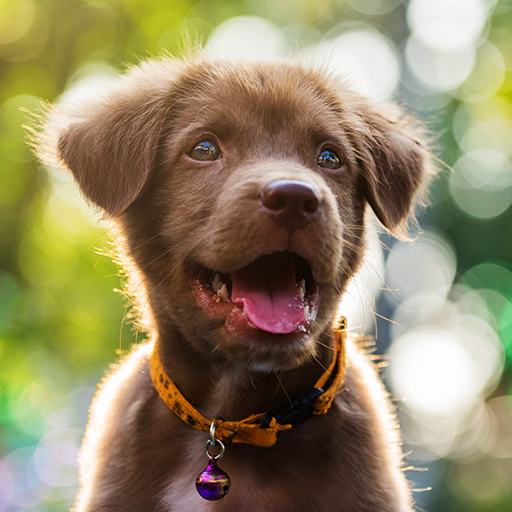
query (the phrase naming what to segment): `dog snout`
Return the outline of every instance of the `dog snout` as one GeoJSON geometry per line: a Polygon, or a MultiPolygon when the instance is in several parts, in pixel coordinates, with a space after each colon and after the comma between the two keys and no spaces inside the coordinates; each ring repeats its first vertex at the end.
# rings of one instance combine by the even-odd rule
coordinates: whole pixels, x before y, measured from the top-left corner
{"type": "Polygon", "coordinates": [[[307,182],[303,181],[282,179],[273,181],[267,184],[261,192],[260,197],[261,203],[266,213],[272,216],[277,223],[286,228],[293,229],[299,228],[304,225],[315,216],[319,209],[320,205],[320,196],[314,186],[307,182]]]}

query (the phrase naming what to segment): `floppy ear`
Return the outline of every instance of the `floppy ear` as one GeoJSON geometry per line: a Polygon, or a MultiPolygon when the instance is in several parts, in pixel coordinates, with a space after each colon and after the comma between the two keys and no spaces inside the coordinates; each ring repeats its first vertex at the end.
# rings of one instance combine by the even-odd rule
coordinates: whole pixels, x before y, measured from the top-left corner
{"type": "Polygon", "coordinates": [[[362,170],[361,177],[363,190],[368,202],[382,224],[398,237],[405,236],[406,226],[409,213],[414,218],[414,207],[417,202],[422,203],[428,185],[436,171],[432,164],[430,153],[421,139],[421,132],[408,121],[401,118],[398,108],[387,107],[377,110],[367,104],[363,104],[362,109],[363,117],[356,143],[362,170]]]}
{"type": "Polygon", "coordinates": [[[175,73],[165,73],[165,66],[145,63],[130,72],[91,100],[78,104],[59,104],[50,115],[50,128],[54,155],[57,165],[70,170],[86,198],[101,208],[111,217],[121,214],[140,194],[155,164],[158,147],[162,138],[168,116],[172,85],[171,78],[175,73]]]}

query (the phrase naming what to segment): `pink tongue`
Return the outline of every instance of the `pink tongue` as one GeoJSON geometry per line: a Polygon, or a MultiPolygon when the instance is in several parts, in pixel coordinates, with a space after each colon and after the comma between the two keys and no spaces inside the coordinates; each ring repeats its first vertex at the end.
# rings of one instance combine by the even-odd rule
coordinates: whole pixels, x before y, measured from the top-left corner
{"type": "Polygon", "coordinates": [[[295,272],[291,256],[284,255],[275,265],[275,257],[271,265],[251,265],[242,269],[231,275],[233,286],[231,296],[233,302],[244,305],[248,317],[255,326],[262,330],[273,333],[290,333],[296,330],[304,318],[304,304],[299,295],[295,280],[295,272]]]}

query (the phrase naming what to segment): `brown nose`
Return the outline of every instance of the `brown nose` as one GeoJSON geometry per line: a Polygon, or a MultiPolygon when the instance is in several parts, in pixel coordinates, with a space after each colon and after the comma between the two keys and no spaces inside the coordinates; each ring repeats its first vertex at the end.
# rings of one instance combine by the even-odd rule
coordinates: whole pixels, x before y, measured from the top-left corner
{"type": "Polygon", "coordinates": [[[294,229],[303,226],[306,222],[310,220],[319,209],[320,201],[319,195],[313,186],[307,182],[295,180],[277,180],[267,184],[263,189],[260,195],[262,204],[265,208],[268,214],[272,215],[276,221],[284,227],[294,229]]]}

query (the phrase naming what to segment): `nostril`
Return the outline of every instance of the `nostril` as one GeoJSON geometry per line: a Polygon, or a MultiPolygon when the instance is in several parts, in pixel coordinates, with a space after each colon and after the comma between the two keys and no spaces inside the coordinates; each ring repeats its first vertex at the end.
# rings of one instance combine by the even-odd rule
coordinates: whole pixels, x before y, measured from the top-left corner
{"type": "Polygon", "coordinates": [[[319,200],[317,196],[313,197],[315,198],[310,198],[305,201],[303,206],[304,212],[309,214],[314,213],[318,210],[319,204],[319,200]]]}
{"type": "Polygon", "coordinates": [[[281,191],[271,188],[265,187],[261,194],[261,198],[263,205],[269,209],[278,211],[283,209],[286,207],[287,201],[285,195],[281,191]]]}
{"type": "Polygon", "coordinates": [[[314,213],[318,210],[320,203],[320,198],[315,188],[307,182],[295,180],[277,180],[267,184],[263,189],[260,196],[262,204],[269,210],[276,214],[286,217],[293,217],[298,220],[314,213]]]}

